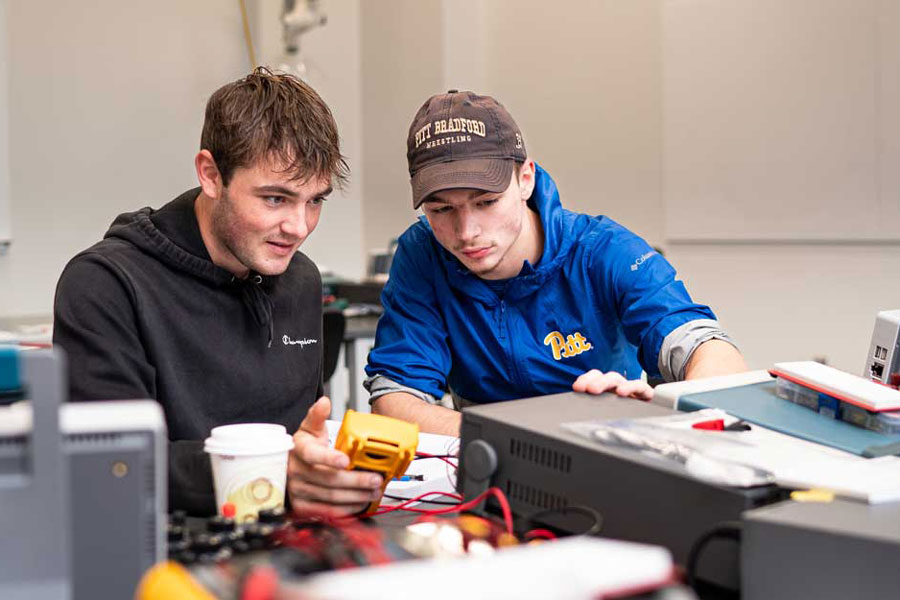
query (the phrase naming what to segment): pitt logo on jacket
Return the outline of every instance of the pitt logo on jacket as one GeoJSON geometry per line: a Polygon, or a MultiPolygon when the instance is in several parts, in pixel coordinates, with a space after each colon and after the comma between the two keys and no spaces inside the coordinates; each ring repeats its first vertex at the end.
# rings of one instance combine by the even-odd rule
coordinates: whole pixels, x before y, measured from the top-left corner
{"type": "Polygon", "coordinates": [[[562,358],[569,358],[591,349],[593,346],[578,332],[568,335],[566,339],[559,331],[552,331],[544,338],[543,345],[550,345],[552,349],[554,359],[558,361],[562,358]]]}

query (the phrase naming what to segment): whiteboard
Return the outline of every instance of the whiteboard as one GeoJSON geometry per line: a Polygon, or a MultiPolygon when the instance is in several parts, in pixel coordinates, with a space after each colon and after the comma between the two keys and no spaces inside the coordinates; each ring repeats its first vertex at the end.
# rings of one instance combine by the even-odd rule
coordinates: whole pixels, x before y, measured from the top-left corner
{"type": "Polygon", "coordinates": [[[678,0],[663,4],[662,29],[663,192],[665,211],[665,236],[669,242],[826,241],[900,243],[900,3],[881,0],[678,0]]]}

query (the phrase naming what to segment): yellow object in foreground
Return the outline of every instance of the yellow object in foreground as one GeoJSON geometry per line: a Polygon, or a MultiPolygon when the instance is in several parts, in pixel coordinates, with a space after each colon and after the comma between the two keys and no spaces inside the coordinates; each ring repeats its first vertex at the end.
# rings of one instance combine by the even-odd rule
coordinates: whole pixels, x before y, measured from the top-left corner
{"type": "Polygon", "coordinates": [[[154,565],[143,575],[135,594],[135,600],[169,600],[173,599],[186,600],[215,600],[215,597],[192,578],[186,569],[177,563],[170,561],[154,565]]]}
{"type": "Polygon", "coordinates": [[[800,490],[791,492],[791,499],[798,502],[833,502],[835,494],[832,491],[823,489],[811,489],[809,490],[800,490]]]}
{"type": "MultiPolygon", "coordinates": [[[[350,459],[349,469],[372,471],[383,475],[382,493],[390,480],[404,473],[415,456],[418,443],[418,425],[390,417],[347,410],[335,443],[335,448],[347,454],[350,459]]],[[[370,514],[377,509],[379,502],[374,500],[363,513],[370,514]]]]}

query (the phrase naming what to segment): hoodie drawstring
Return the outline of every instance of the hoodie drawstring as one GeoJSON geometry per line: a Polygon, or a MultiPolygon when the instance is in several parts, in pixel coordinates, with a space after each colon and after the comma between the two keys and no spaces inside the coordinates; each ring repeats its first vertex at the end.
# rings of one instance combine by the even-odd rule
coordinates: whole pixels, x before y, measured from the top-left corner
{"type": "Polygon", "coordinates": [[[272,316],[273,306],[271,299],[266,292],[262,290],[259,284],[263,281],[261,275],[253,275],[244,282],[240,282],[242,295],[245,303],[250,308],[251,312],[259,325],[268,327],[268,347],[271,348],[274,336],[274,328],[272,316]]]}

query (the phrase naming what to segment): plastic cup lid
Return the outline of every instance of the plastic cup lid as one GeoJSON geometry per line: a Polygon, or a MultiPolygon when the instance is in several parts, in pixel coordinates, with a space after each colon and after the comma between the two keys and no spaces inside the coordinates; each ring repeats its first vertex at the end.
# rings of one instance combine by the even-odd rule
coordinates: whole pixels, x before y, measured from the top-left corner
{"type": "Polygon", "coordinates": [[[288,451],[294,447],[293,439],[282,425],[258,423],[248,423],[220,426],[212,429],[209,437],[205,439],[204,450],[208,453],[230,455],[256,455],[271,454],[288,451]]]}

